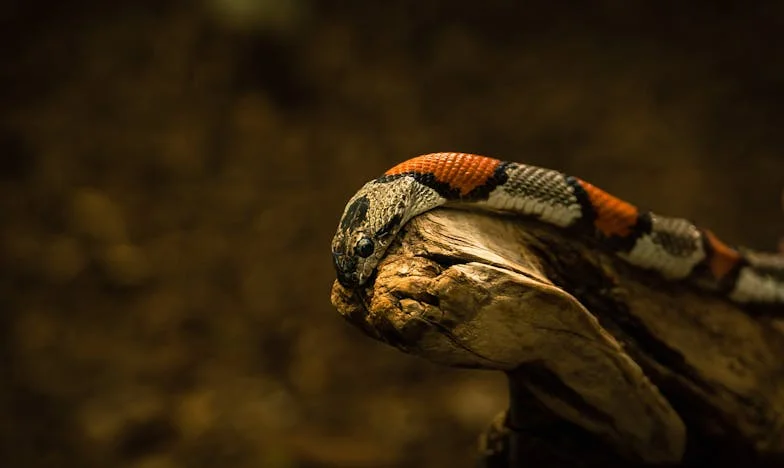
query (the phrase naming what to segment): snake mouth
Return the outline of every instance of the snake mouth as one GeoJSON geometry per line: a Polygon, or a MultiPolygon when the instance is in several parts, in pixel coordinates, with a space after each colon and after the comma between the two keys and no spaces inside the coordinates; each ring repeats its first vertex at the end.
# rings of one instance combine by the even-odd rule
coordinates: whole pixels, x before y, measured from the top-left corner
{"type": "Polygon", "coordinates": [[[335,269],[338,281],[344,288],[352,290],[359,287],[359,279],[356,270],[357,262],[357,258],[341,253],[332,252],[333,265],[335,269]]]}
{"type": "Polygon", "coordinates": [[[343,272],[338,272],[337,277],[337,281],[345,288],[350,290],[354,290],[358,288],[359,283],[355,275],[342,273],[343,272]]]}

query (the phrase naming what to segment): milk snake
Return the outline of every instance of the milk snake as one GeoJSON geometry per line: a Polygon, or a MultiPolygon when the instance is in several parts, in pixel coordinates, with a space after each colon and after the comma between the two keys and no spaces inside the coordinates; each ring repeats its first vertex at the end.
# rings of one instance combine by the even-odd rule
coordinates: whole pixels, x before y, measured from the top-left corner
{"type": "Polygon", "coordinates": [[[575,233],[594,237],[603,248],[638,268],[654,271],[669,280],[690,282],[698,287],[726,295],[730,300],[741,303],[784,304],[784,255],[758,252],[729,246],[711,232],[684,219],[664,216],[640,209],[578,178],[553,170],[464,153],[434,153],[416,157],[391,168],[382,176],[365,184],[347,203],[332,244],[332,255],[339,282],[346,288],[358,288],[366,283],[400,229],[414,216],[441,206],[477,208],[529,217],[575,233]]]}

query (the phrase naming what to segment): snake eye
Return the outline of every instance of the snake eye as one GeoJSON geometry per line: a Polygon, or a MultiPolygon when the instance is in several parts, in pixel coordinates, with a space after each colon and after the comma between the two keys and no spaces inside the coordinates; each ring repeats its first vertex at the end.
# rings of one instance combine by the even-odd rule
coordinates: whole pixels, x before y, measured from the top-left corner
{"type": "Polygon", "coordinates": [[[356,245],[355,250],[356,256],[357,254],[359,257],[366,258],[373,254],[374,248],[374,244],[372,240],[366,237],[360,239],[356,245]]]}

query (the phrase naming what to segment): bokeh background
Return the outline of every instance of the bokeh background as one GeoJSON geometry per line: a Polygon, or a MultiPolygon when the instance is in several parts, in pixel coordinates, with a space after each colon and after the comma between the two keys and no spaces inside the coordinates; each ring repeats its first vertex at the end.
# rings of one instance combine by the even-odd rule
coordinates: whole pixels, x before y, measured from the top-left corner
{"type": "Polygon", "coordinates": [[[573,173],[644,207],[697,220],[732,242],[773,250],[784,227],[780,198],[784,183],[783,2],[602,2],[432,1],[205,0],[5,1],[0,8],[0,226],[0,467],[270,467],[473,466],[476,436],[506,404],[503,377],[489,372],[450,370],[402,354],[366,338],[342,320],[328,302],[333,275],[328,246],[345,202],[360,185],[402,159],[430,151],[468,151],[551,167],[573,173]]]}

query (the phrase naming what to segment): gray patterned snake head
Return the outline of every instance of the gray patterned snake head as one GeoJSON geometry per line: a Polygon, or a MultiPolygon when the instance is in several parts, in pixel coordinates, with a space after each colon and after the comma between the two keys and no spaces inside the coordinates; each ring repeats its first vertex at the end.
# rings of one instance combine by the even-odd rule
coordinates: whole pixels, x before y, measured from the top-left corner
{"type": "Polygon", "coordinates": [[[367,183],[351,198],[346,206],[332,243],[332,254],[338,280],[345,287],[351,289],[361,286],[369,279],[391,243],[404,224],[414,216],[436,206],[441,202],[433,203],[437,199],[442,200],[429,189],[416,182],[413,177],[405,176],[385,177],[367,183]],[[428,191],[433,193],[426,197],[428,191]]]}
{"type": "Polygon", "coordinates": [[[402,177],[392,181],[384,182],[377,180],[367,183],[350,199],[345,208],[338,228],[332,242],[332,251],[333,261],[339,282],[346,288],[355,288],[364,284],[373,273],[389,245],[406,221],[410,195],[409,185],[402,177]]]}

